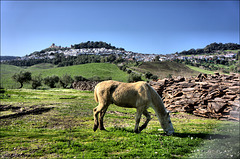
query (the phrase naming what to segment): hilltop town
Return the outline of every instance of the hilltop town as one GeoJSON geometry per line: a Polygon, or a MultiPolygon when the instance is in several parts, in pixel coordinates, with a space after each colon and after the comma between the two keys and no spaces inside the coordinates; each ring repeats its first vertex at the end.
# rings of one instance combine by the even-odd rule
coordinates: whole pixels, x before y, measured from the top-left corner
{"type": "Polygon", "coordinates": [[[137,53],[130,51],[126,51],[122,49],[117,49],[97,48],[88,48],[74,49],[74,47],[72,44],[70,48],[66,47],[56,46],[54,42],[47,50],[50,50],[45,52],[44,51],[36,52],[32,53],[32,54],[21,57],[19,60],[38,59],[51,59],[55,58],[57,54],[62,54],[66,57],[72,56],[87,55],[95,55],[104,56],[115,55],[116,57],[120,57],[126,60],[130,60],[141,61],[146,62],[153,61],[157,55],[155,54],[147,54],[137,53]]]}
{"type": "Polygon", "coordinates": [[[8,60],[4,59],[0,61],[3,63],[19,66],[31,66],[40,63],[51,63],[56,65],[59,67],[89,63],[97,63],[101,62],[103,63],[108,62],[113,63],[121,63],[130,61],[141,62],[166,61],[176,61],[176,62],[194,66],[209,70],[225,70],[225,73],[233,72],[240,73],[240,44],[228,43],[224,44],[220,43],[213,43],[208,45],[204,48],[200,49],[191,49],[187,51],[178,52],[164,55],[160,54],[147,54],[139,53],[131,51],[127,51],[123,48],[118,48],[109,44],[101,41],[97,42],[89,41],[78,44],[72,45],[69,47],[64,47],[58,46],[54,43],[47,48],[40,51],[36,51],[28,55],[8,60]]]}
{"type": "Polygon", "coordinates": [[[173,60],[179,59],[180,60],[191,60],[196,61],[204,59],[207,60],[214,59],[212,58],[225,59],[236,60],[236,58],[237,54],[240,49],[236,50],[221,51],[217,50],[211,54],[195,55],[184,55],[176,53],[163,55],[159,54],[148,54],[138,53],[130,51],[126,51],[123,49],[118,49],[96,48],[87,48],[75,49],[73,45],[70,46],[72,47],[64,47],[58,46],[54,43],[48,48],[50,49],[44,49],[48,51],[45,51],[35,52],[29,55],[24,56],[18,59],[20,60],[35,59],[52,59],[56,57],[56,54],[62,54],[67,57],[69,56],[88,55],[97,55],[104,56],[115,55],[116,57],[120,57],[128,61],[133,60],[137,61],[150,62],[156,60],[156,59],[160,61],[173,60]]]}

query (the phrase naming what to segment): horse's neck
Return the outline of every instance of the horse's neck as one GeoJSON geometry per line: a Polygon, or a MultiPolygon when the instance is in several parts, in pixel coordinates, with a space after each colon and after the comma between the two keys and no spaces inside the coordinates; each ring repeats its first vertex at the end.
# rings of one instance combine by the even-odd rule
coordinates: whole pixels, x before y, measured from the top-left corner
{"type": "Polygon", "coordinates": [[[161,98],[155,90],[151,87],[151,94],[152,102],[152,106],[155,111],[156,114],[159,118],[165,115],[167,112],[165,108],[164,104],[161,98]]]}

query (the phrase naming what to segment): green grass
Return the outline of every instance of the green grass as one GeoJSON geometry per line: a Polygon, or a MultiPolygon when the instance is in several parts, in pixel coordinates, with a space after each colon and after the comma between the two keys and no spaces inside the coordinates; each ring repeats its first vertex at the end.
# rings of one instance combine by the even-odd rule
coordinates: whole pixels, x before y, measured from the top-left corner
{"type": "Polygon", "coordinates": [[[42,112],[20,116],[13,118],[0,119],[0,156],[3,158],[64,158],[162,158],[172,158],[205,157],[209,155],[214,159],[214,155],[221,155],[225,158],[239,158],[239,123],[235,122],[226,122],[209,119],[204,119],[185,114],[179,113],[172,114],[172,121],[176,134],[172,136],[166,136],[162,130],[153,110],[149,108],[152,118],[147,128],[138,134],[133,133],[135,122],[135,109],[120,108],[114,105],[110,105],[104,120],[107,131],[92,131],[93,124],[92,109],[97,106],[93,98],[93,92],[87,91],[80,91],[68,89],[49,89],[45,90],[17,89],[8,89],[6,92],[10,97],[1,100],[1,105],[11,105],[12,109],[6,110],[0,112],[0,117],[8,114],[15,113],[20,110],[24,111],[38,107],[45,108],[54,107],[50,111],[42,112]],[[21,107],[18,109],[13,109],[15,107],[21,107]]]}
{"type": "Polygon", "coordinates": [[[190,65],[186,65],[186,66],[195,71],[197,71],[201,73],[208,74],[214,74],[215,71],[211,71],[199,68],[199,67],[192,66],[190,65]]]}
{"type": "MultiPolygon", "coordinates": [[[[94,76],[98,76],[103,79],[110,77],[114,80],[126,82],[128,78],[128,74],[118,69],[116,65],[108,63],[89,63],[91,64],[86,64],[70,66],[66,67],[55,67],[54,65],[50,64],[40,64],[25,68],[18,67],[10,65],[1,64],[1,86],[5,88],[17,88],[21,85],[18,83],[14,82],[12,78],[11,77],[15,74],[13,73],[18,73],[21,71],[28,71],[32,72],[32,76],[39,75],[41,73],[43,78],[49,76],[56,75],[60,77],[66,74],[71,75],[72,77],[81,75],[82,76],[86,78],[89,78],[94,76]]],[[[31,88],[31,86],[25,84],[24,87],[27,88],[31,88]]]]}

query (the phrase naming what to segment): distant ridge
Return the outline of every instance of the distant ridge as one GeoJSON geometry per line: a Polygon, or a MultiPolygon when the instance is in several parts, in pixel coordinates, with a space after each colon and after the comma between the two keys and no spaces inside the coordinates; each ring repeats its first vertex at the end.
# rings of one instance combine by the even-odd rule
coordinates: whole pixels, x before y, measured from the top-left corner
{"type": "Polygon", "coordinates": [[[19,58],[18,56],[0,56],[0,60],[3,61],[13,60],[19,58]]]}

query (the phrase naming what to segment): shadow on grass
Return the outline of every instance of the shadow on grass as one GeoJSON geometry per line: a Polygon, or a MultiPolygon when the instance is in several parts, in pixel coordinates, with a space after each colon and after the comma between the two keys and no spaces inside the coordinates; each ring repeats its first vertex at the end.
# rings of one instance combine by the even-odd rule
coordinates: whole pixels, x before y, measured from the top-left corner
{"type": "Polygon", "coordinates": [[[132,133],[136,133],[131,129],[129,129],[127,128],[114,126],[114,127],[109,128],[109,130],[105,130],[103,131],[109,132],[120,131],[132,133]]]}
{"type": "MultiPolygon", "coordinates": [[[[32,114],[36,115],[41,114],[45,112],[47,112],[54,108],[55,107],[46,107],[48,108],[42,107],[38,107],[36,108],[32,108],[34,109],[24,111],[20,111],[16,113],[7,115],[0,116],[0,119],[12,118],[16,118],[22,116],[32,114]]],[[[20,109],[22,107],[11,107],[7,109],[14,109],[12,108],[16,109],[20,109]]]]}
{"type": "MultiPolygon", "coordinates": [[[[171,135],[172,136],[183,138],[193,137],[195,138],[199,138],[207,140],[218,139],[222,139],[231,138],[231,136],[229,135],[214,134],[202,133],[173,133],[175,134],[171,135]]],[[[109,130],[105,130],[106,132],[123,131],[123,132],[136,133],[131,129],[130,129],[122,127],[116,127],[117,126],[110,128],[109,130]]],[[[149,133],[146,134],[158,134],[162,136],[169,136],[165,133],[153,132],[149,133]]],[[[142,132],[140,133],[144,133],[146,132],[142,132]]]]}
{"type": "Polygon", "coordinates": [[[217,139],[222,139],[229,138],[232,136],[228,135],[215,134],[201,133],[174,133],[173,136],[184,138],[188,137],[192,137],[197,138],[195,137],[208,140],[217,139]]]}

